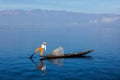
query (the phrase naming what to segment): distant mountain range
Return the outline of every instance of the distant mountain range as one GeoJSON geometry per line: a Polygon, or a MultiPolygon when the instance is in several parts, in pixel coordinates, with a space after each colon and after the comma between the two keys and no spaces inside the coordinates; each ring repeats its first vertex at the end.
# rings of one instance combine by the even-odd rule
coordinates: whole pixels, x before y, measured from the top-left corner
{"type": "Polygon", "coordinates": [[[102,25],[106,25],[113,26],[111,25],[119,26],[120,20],[120,15],[112,14],[93,14],[79,13],[63,11],[59,11],[45,10],[1,10],[0,13],[0,26],[14,26],[18,25],[22,26],[26,25],[27,26],[83,26],[96,25],[100,26],[102,25]]]}

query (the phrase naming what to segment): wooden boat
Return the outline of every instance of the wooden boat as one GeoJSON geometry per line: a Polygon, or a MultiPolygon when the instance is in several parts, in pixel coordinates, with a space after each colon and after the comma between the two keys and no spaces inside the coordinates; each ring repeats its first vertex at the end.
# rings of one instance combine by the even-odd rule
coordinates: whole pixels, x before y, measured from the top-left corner
{"type": "Polygon", "coordinates": [[[66,58],[79,57],[89,53],[95,51],[93,50],[87,50],[89,51],[79,52],[72,53],[61,55],[57,56],[53,55],[49,55],[43,56],[41,56],[45,58],[43,59],[48,59],[61,58],[66,58]]]}

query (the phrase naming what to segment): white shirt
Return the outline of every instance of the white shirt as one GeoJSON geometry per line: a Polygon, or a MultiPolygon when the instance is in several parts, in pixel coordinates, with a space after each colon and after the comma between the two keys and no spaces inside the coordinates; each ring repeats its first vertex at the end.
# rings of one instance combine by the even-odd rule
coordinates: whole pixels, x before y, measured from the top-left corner
{"type": "Polygon", "coordinates": [[[41,47],[42,48],[43,48],[45,52],[46,50],[46,45],[42,44],[41,47]]]}

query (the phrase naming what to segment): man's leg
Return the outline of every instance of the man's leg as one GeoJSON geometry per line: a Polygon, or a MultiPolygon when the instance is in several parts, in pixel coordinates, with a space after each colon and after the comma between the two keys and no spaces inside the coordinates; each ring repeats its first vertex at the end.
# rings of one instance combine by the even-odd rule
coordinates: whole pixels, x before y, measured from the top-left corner
{"type": "Polygon", "coordinates": [[[29,58],[32,58],[36,52],[40,51],[40,48],[37,48],[34,52],[29,58]]]}
{"type": "Polygon", "coordinates": [[[43,50],[44,49],[40,48],[40,56],[44,55],[43,54],[43,50]]]}

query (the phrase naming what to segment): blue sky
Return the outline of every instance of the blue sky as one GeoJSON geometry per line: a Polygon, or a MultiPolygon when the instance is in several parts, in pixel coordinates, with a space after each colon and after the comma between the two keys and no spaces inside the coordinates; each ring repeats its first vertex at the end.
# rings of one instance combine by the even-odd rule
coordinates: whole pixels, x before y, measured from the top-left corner
{"type": "Polygon", "coordinates": [[[62,10],[76,12],[91,13],[112,13],[119,14],[120,12],[120,0],[0,0],[0,10],[13,9],[30,9],[28,10],[33,9],[42,9],[46,10],[44,9],[53,10],[62,10]]]}

